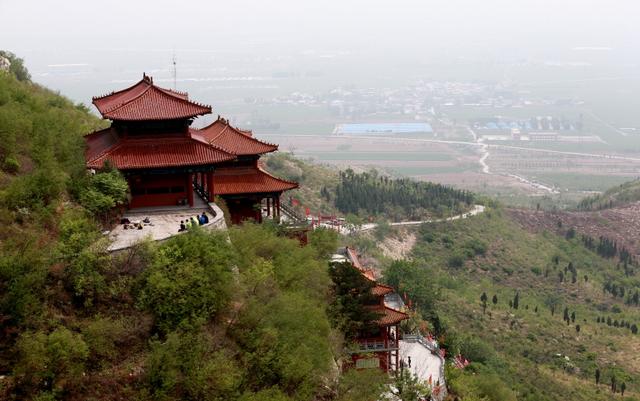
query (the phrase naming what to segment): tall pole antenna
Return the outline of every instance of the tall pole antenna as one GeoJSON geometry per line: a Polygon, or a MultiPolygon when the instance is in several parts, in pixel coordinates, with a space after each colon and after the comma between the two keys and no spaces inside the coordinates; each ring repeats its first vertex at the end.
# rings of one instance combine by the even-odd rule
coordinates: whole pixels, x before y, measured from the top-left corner
{"type": "Polygon", "coordinates": [[[175,53],[174,52],[172,59],[173,70],[172,72],[174,84],[174,90],[178,89],[177,88],[176,86],[177,82],[177,66],[175,53]]]}

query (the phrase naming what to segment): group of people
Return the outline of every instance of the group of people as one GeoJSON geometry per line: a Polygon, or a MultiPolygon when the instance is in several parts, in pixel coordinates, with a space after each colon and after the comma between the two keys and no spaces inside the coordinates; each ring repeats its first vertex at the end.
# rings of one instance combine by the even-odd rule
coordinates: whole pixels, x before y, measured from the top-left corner
{"type": "Polygon", "coordinates": [[[192,217],[189,219],[180,221],[180,227],[178,231],[181,232],[185,231],[191,228],[199,225],[203,225],[209,223],[209,218],[204,211],[202,214],[198,216],[192,217]]]}

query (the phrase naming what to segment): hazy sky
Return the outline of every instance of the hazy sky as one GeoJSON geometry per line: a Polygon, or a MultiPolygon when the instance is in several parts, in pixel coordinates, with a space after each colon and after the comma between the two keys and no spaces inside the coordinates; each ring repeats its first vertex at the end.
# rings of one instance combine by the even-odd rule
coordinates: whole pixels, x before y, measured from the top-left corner
{"type": "Polygon", "coordinates": [[[178,86],[212,102],[247,96],[274,96],[264,88],[275,84],[205,85],[199,81],[210,79],[269,77],[278,72],[321,72],[326,79],[316,82],[316,88],[282,87],[283,92],[295,90],[321,90],[346,84],[399,86],[420,75],[438,79],[492,79],[503,68],[492,66],[529,61],[542,65],[550,63],[594,66],[580,73],[587,76],[613,76],[635,74],[640,64],[640,0],[595,0],[385,0],[273,0],[178,1],[174,0],[61,0],[0,0],[0,49],[10,50],[24,58],[35,80],[84,103],[94,94],[119,88],[124,84],[138,80],[143,70],[159,79],[170,80],[172,54],[178,58],[178,86]],[[245,87],[247,92],[238,92],[237,87],[245,87]]]}
{"type": "Polygon", "coordinates": [[[295,0],[235,0],[215,1],[120,0],[112,1],[66,0],[62,1],[0,0],[0,47],[18,52],[57,49],[134,49],[138,48],[215,50],[232,48],[238,51],[321,49],[335,49],[381,51],[449,46],[462,49],[484,46],[506,49],[517,47],[577,46],[633,47],[639,40],[640,1],[632,0],[595,1],[583,0],[471,0],[421,1],[329,0],[317,1],[295,0]]]}

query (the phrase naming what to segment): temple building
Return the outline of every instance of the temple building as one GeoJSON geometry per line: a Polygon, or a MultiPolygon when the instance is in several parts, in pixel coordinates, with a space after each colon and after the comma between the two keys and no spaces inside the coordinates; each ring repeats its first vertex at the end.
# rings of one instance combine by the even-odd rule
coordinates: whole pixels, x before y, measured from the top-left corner
{"type": "Polygon", "coordinates": [[[354,249],[347,247],[343,250],[344,260],[349,262],[356,269],[369,281],[373,284],[371,291],[376,300],[375,304],[364,306],[377,313],[378,317],[375,323],[376,329],[371,332],[361,333],[357,340],[358,349],[350,351],[353,365],[358,369],[373,368],[379,368],[386,372],[398,370],[399,366],[399,355],[401,335],[399,326],[401,322],[409,318],[408,314],[390,306],[388,300],[395,290],[391,287],[377,282],[375,272],[371,269],[367,268],[361,263],[357,253],[354,249]]]}
{"type": "Polygon", "coordinates": [[[112,121],[110,127],[85,136],[87,147],[85,155],[87,169],[100,170],[109,165],[121,171],[129,184],[130,192],[129,209],[194,205],[194,197],[198,196],[207,202],[213,202],[215,196],[224,200],[229,210],[232,223],[239,223],[245,219],[262,220],[264,211],[267,216],[279,217],[280,213],[280,197],[283,192],[298,187],[297,183],[277,178],[262,169],[259,160],[260,156],[277,150],[279,146],[258,140],[250,132],[233,127],[227,120],[220,118],[205,128],[197,129],[190,127],[196,117],[212,113],[211,107],[191,101],[186,93],[155,86],[151,77],[144,74],[142,80],[128,88],[102,96],[93,98],[93,103],[104,118],[112,121]]]}

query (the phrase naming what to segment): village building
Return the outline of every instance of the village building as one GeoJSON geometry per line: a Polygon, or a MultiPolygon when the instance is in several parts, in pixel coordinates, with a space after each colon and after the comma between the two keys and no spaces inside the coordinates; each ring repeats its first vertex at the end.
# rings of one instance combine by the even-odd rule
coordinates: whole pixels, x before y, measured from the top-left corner
{"type": "Polygon", "coordinates": [[[211,107],[190,100],[187,93],[159,87],[144,73],[142,80],[128,88],[102,96],[93,98],[93,103],[104,119],[112,120],[110,127],[86,135],[86,167],[98,171],[109,165],[121,171],[129,184],[130,196],[128,207],[132,209],[177,206],[194,206],[196,196],[207,202],[213,202],[216,197],[225,200],[233,224],[249,219],[262,222],[263,215],[280,217],[280,197],[283,192],[299,187],[297,183],[277,178],[262,169],[259,160],[262,155],[278,150],[278,146],[258,140],[251,132],[235,128],[225,119],[219,117],[215,122],[201,129],[191,128],[192,123],[197,117],[212,113],[211,107]]]}

